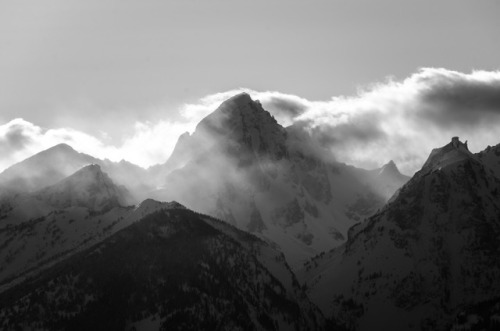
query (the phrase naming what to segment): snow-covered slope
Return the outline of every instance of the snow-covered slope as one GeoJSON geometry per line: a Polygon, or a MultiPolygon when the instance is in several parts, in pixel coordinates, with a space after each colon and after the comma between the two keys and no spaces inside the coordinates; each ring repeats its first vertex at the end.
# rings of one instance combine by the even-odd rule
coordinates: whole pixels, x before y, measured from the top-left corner
{"type": "Polygon", "coordinates": [[[170,208],[172,204],[163,203],[146,200],[137,208],[131,206],[127,191],[115,185],[105,173],[96,165],[91,165],[81,169],[71,176],[52,186],[33,193],[12,195],[0,200],[0,261],[0,284],[5,285],[18,276],[29,271],[33,271],[59,260],[93,243],[97,242],[150,213],[165,208],[170,208]]]}
{"type": "MultiPolygon", "coordinates": [[[[325,321],[318,309],[309,300],[284,261],[282,254],[254,236],[240,231],[223,222],[193,212],[173,203],[169,208],[152,213],[92,247],[62,262],[0,295],[0,328],[90,330],[148,330],[169,329],[204,330],[208,329],[227,330],[322,330],[325,326],[325,321]]],[[[156,202],[148,200],[140,208],[159,206],[156,202]]]]}
{"type": "Polygon", "coordinates": [[[480,159],[468,151],[466,144],[461,143],[457,138],[447,145],[433,151],[422,168],[381,211],[365,222],[350,229],[347,244],[315,258],[300,272],[300,277],[308,286],[312,300],[317,303],[326,315],[345,325],[348,329],[371,330],[377,329],[394,330],[444,330],[463,327],[470,318],[462,313],[488,303],[492,309],[500,297],[500,262],[498,258],[500,250],[500,181],[480,159]]]}
{"type": "Polygon", "coordinates": [[[284,129],[258,101],[253,101],[248,94],[242,93],[231,98],[200,122],[192,135],[184,135],[177,145],[171,158],[165,166],[171,171],[174,164],[180,167],[168,174],[164,182],[166,186],[151,197],[161,200],[176,200],[198,211],[214,216],[278,244],[292,266],[297,267],[305,260],[321,251],[328,250],[344,241],[349,227],[375,212],[406,179],[393,167],[392,171],[368,171],[351,167],[335,161],[311,139],[307,133],[295,127],[284,129]]]}

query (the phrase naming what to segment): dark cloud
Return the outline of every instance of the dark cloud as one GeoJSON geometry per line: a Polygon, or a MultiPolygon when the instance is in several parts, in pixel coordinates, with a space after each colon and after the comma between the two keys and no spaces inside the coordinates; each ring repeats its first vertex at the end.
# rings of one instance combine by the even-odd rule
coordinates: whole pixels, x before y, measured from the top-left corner
{"type": "Polygon", "coordinates": [[[420,82],[424,85],[417,101],[421,103],[421,111],[417,114],[420,118],[428,120],[432,122],[436,125],[449,126],[458,126],[462,125],[471,126],[494,119],[500,121],[500,80],[476,78],[464,75],[444,72],[436,72],[435,75],[420,82]]]}
{"type": "Polygon", "coordinates": [[[21,125],[15,125],[10,128],[10,130],[6,135],[6,140],[9,144],[15,148],[22,148],[28,144],[31,143],[32,139],[31,137],[25,134],[25,128],[21,125]]]}
{"type": "MultiPolygon", "coordinates": [[[[310,131],[312,137],[324,147],[334,150],[339,146],[351,145],[360,145],[365,144],[385,138],[387,135],[379,126],[380,120],[379,122],[373,114],[367,118],[356,119],[356,121],[343,123],[335,125],[328,125],[326,124],[314,127],[310,131]]],[[[308,126],[303,123],[303,127],[308,126]]]]}
{"type": "MultiPolygon", "coordinates": [[[[401,81],[390,81],[372,85],[369,90],[361,91],[358,95],[349,97],[335,97],[328,101],[308,101],[302,102],[308,108],[294,118],[294,123],[298,123],[326,148],[331,149],[337,160],[363,167],[369,167],[375,164],[381,165],[388,160],[394,160],[403,171],[410,174],[419,169],[432,149],[446,144],[452,136],[459,136],[469,140],[469,147],[477,151],[488,145],[499,144],[500,138],[500,72],[477,71],[467,74],[444,69],[426,68],[401,81]]],[[[290,113],[297,113],[292,107],[290,113]]]]}
{"type": "Polygon", "coordinates": [[[271,96],[265,101],[265,105],[279,114],[287,115],[293,118],[303,113],[307,108],[302,102],[288,98],[281,97],[275,96],[271,96]]]}
{"type": "Polygon", "coordinates": [[[5,153],[12,151],[20,150],[24,148],[32,142],[32,138],[27,131],[27,127],[24,122],[14,122],[8,126],[0,137],[0,152],[5,153]]]}
{"type": "Polygon", "coordinates": [[[287,125],[292,123],[296,117],[302,114],[307,110],[307,106],[302,99],[296,98],[298,97],[282,94],[278,94],[274,95],[270,93],[262,95],[262,103],[265,109],[267,110],[275,116],[279,122],[286,126],[287,125]]]}

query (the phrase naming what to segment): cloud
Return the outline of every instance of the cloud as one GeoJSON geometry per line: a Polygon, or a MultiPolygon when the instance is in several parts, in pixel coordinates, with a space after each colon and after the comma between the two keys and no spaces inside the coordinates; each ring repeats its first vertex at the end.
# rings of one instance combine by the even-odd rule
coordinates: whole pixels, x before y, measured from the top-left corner
{"type": "Polygon", "coordinates": [[[458,136],[469,140],[472,151],[484,149],[487,145],[500,143],[500,72],[475,71],[469,74],[444,69],[424,68],[402,81],[389,80],[383,83],[376,84],[352,97],[337,97],[325,102],[311,102],[303,113],[295,119],[296,125],[301,125],[326,145],[341,161],[365,167],[376,167],[391,159],[395,160],[405,172],[411,174],[419,169],[432,149],[447,143],[452,136],[458,136]]]}
{"type": "Polygon", "coordinates": [[[0,152],[2,156],[0,160],[0,171],[11,165],[37,153],[60,143],[67,143],[78,151],[103,159],[107,158],[114,161],[118,161],[123,159],[139,165],[145,167],[166,161],[177,140],[178,136],[191,127],[193,123],[187,122],[176,122],[162,121],[155,123],[136,123],[129,136],[124,138],[123,143],[119,146],[109,145],[94,136],[69,128],[46,129],[19,118],[0,126],[0,152]]]}
{"type": "Polygon", "coordinates": [[[419,169],[432,149],[446,144],[452,136],[460,136],[462,140],[469,140],[469,146],[473,153],[483,149],[488,145],[500,144],[500,71],[474,71],[468,74],[439,68],[424,68],[403,80],[388,79],[362,89],[355,96],[340,96],[321,101],[309,100],[295,95],[272,91],[257,91],[241,88],[205,96],[195,103],[186,104],[179,108],[180,117],[177,121],[166,120],[155,122],[137,122],[119,146],[113,146],[98,138],[70,128],[46,129],[21,119],[16,119],[0,126],[0,151],[3,156],[0,161],[0,169],[42,150],[62,142],[68,143],[81,152],[117,161],[124,159],[145,167],[165,161],[173,149],[178,137],[186,131],[193,132],[198,122],[218,107],[223,101],[240,92],[246,92],[256,99],[284,126],[293,125],[308,132],[340,161],[369,169],[377,167],[393,159],[404,173],[411,174],[419,169]]]}
{"type": "MultiPolygon", "coordinates": [[[[396,162],[402,171],[411,174],[419,169],[432,149],[446,144],[452,136],[459,136],[464,140],[468,139],[470,148],[474,152],[484,149],[487,145],[500,144],[500,71],[474,71],[468,74],[439,68],[424,68],[400,82],[390,79],[361,89],[356,95],[335,97],[325,101],[314,101],[288,94],[273,91],[261,92],[243,89],[217,94],[226,97],[239,92],[245,91],[261,101],[265,109],[269,110],[283,126],[293,125],[307,131],[320,143],[331,151],[339,161],[367,168],[378,167],[392,159],[396,162]]],[[[210,104],[210,109],[215,109],[216,104],[210,104]]],[[[217,98],[217,102],[223,101],[217,98]]]]}

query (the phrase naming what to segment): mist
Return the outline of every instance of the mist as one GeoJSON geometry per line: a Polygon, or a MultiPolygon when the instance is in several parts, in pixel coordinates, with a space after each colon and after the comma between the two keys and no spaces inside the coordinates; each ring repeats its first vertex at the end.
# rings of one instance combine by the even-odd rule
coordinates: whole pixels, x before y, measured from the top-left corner
{"type": "Polygon", "coordinates": [[[393,159],[402,172],[410,175],[419,169],[432,149],[448,142],[451,136],[460,136],[462,140],[468,140],[472,151],[477,152],[489,145],[496,145],[500,130],[500,71],[474,71],[470,73],[463,73],[440,68],[425,68],[402,80],[387,78],[383,81],[359,88],[358,94],[350,96],[337,96],[325,101],[310,100],[291,94],[273,91],[259,91],[243,88],[207,95],[196,102],[182,105],[176,109],[179,115],[177,120],[164,119],[157,122],[137,122],[128,135],[121,137],[122,144],[116,145],[110,144],[105,133],[98,137],[70,128],[43,128],[22,119],[14,119],[0,126],[0,150],[3,156],[0,162],[1,170],[35,153],[59,143],[67,143],[82,152],[116,161],[123,159],[145,168],[166,162],[173,150],[179,136],[185,132],[193,133],[201,120],[216,109],[223,101],[238,93],[245,92],[261,102],[264,108],[270,112],[281,125],[298,127],[309,134],[338,160],[358,167],[374,169],[393,159]]]}

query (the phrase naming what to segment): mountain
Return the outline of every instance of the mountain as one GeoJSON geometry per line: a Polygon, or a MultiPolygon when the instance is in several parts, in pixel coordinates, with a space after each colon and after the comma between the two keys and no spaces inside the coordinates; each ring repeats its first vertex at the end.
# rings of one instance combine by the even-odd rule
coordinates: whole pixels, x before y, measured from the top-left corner
{"type": "Polygon", "coordinates": [[[134,195],[141,196],[146,192],[151,190],[154,180],[150,181],[146,170],[141,168],[126,161],[114,162],[107,160],[101,160],[86,154],[77,152],[73,148],[66,144],[59,144],[22,161],[12,166],[0,173],[0,196],[18,193],[34,192],[48,186],[53,185],[87,165],[92,164],[96,164],[102,167],[111,177],[115,182],[121,185],[125,185],[134,195]]]}
{"type": "Polygon", "coordinates": [[[124,206],[133,204],[132,198],[127,190],[123,187],[116,186],[106,173],[102,172],[101,167],[95,163],[84,167],[72,175],[58,183],[42,190],[38,193],[39,199],[44,200],[52,206],[62,209],[72,206],[77,207],[85,207],[93,211],[101,212],[106,211],[118,206],[124,206]]]}
{"type": "Polygon", "coordinates": [[[310,302],[286,264],[283,255],[258,238],[240,231],[223,222],[193,212],[175,203],[171,208],[157,210],[102,241],[6,291],[0,297],[0,329],[128,330],[173,329],[203,329],[232,330],[236,329],[275,330],[319,330],[326,326],[321,313],[310,302]]]}
{"type": "Polygon", "coordinates": [[[132,200],[127,190],[114,184],[107,174],[103,172],[98,165],[88,165],[58,183],[35,192],[11,195],[0,200],[0,258],[3,262],[0,268],[0,284],[5,283],[30,270],[34,270],[53,261],[112,234],[123,226],[144,215],[137,212],[145,208],[135,209],[131,204],[132,200]]]}
{"type": "Polygon", "coordinates": [[[161,201],[175,200],[200,212],[211,215],[277,244],[283,251],[292,267],[300,266],[304,261],[321,251],[328,250],[344,241],[349,227],[375,212],[407,179],[397,171],[395,165],[380,173],[351,167],[336,161],[303,130],[297,127],[284,128],[262,106],[259,101],[255,101],[245,92],[227,100],[198,124],[193,134],[183,134],[163,170],[156,168],[157,173],[166,173],[163,187],[150,196],[161,201]]]}
{"type": "Polygon", "coordinates": [[[389,200],[395,192],[407,182],[411,178],[405,175],[401,174],[395,163],[391,160],[386,164],[379,169],[372,170],[371,188],[378,193],[387,200],[389,200]]]}
{"type": "Polygon", "coordinates": [[[22,192],[26,191],[31,192],[56,183],[79,169],[83,166],[88,164],[97,163],[98,160],[88,155],[77,152],[67,144],[58,144],[6,169],[0,175],[0,183],[2,188],[18,192],[22,192]]]}
{"type": "Polygon", "coordinates": [[[500,250],[500,182],[489,162],[484,162],[484,153],[472,154],[465,145],[455,136],[450,143],[432,151],[425,164],[385,207],[365,222],[352,227],[349,231],[347,242],[340,247],[318,256],[306,265],[300,273],[300,279],[306,283],[311,297],[327,316],[336,320],[348,329],[365,330],[381,329],[392,330],[442,330],[497,329],[500,303],[500,261],[498,257],[500,250]]]}

